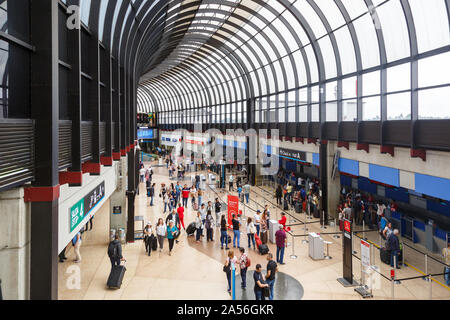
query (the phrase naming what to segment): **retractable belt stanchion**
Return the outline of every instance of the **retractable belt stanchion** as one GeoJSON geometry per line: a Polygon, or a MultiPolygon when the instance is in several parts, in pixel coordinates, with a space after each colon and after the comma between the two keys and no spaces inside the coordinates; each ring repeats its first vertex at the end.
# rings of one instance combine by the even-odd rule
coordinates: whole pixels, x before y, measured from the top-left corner
{"type": "Polygon", "coordinates": [[[432,281],[433,283],[431,276],[432,275],[428,275],[429,287],[429,300],[432,300],[432,281]]]}
{"type": "MultiPolygon", "coordinates": [[[[425,274],[427,275],[429,274],[428,271],[428,256],[429,255],[425,254],[425,274]]],[[[423,278],[425,281],[429,281],[429,278],[426,276],[423,278]]]]}
{"type": "MultiPolygon", "coordinates": [[[[333,231],[337,232],[337,219],[336,218],[334,219],[335,223],[335,229],[334,227],[335,230],[333,231]]],[[[336,234],[332,236],[334,237],[332,238],[338,239],[341,237],[337,234],[336,234]]]]}
{"type": "Polygon", "coordinates": [[[365,229],[365,222],[363,219],[363,239],[366,240],[365,229]]]}
{"type": "Polygon", "coordinates": [[[290,257],[292,259],[297,259],[297,255],[295,255],[295,238],[293,234],[291,234],[292,238],[292,253],[290,257]]]}
{"type": "Polygon", "coordinates": [[[235,282],[236,278],[235,280],[235,266],[233,262],[231,266],[232,270],[232,285],[231,283],[232,287],[232,300],[236,300],[236,290],[235,286],[236,288],[235,282]]]}

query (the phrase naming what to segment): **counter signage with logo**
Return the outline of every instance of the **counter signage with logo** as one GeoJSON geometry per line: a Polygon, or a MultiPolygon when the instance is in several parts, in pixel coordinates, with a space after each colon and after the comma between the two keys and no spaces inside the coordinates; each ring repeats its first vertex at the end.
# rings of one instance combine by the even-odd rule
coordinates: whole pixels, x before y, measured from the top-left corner
{"type": "Polygon", "coordinates": [[[289,158],[293,160],[300,161],[306,161],[306,152],[293,150],[289,149],[279,148],[279,156],[289,158]]]}

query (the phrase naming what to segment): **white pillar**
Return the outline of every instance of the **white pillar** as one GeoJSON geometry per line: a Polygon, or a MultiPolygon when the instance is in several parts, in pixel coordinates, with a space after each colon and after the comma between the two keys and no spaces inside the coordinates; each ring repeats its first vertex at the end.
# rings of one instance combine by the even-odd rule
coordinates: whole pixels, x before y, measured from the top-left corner
{"type": "Polygon", "coordinates": [[[24,300],[29,299],[29,276],[30,254],[30,228],[31,226],[30,205],[24,202],[24,188],[16,188],[0,193],[0,278],[2,281],[2,291],[3,299],[8,300],[24,300]]]}

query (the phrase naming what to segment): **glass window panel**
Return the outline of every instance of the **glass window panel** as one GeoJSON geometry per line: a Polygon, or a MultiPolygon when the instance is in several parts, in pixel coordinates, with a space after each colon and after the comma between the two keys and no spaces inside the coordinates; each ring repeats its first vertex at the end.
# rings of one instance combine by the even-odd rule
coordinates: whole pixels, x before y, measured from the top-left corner
{"type": "Polygon", "coordinates": [[[450,52],[447,53],[436,55],[428,58],[422,59],[418,61],[419,87],[424,87],[445,84],[450,83],[450,52]],[[443,66],[447,66],[447,68],[443,68],[443,66]]]}
{"type": "Polygon", "coordinates": [[[322,12],[325,16],[332,29],[335,29],[345,24],[345,21],[339,9],[333,0],[315,0],[314,2],[318,5],[322,12]]]}
{"type": "Polygon", "coordinates": [[[363,74],[363,96],[378,94],[380,94],[380,88],[381,84],[380,71],[377,71],[369,73],[363,74]]]}
{"type": "Polygon", "coordinates": [[[363,98],[362,102],[363,110],[363,121],[375,121],[375,120],[379,121],[381,118],[380,119],[381,105],[381,101],[380,96],[373,96],[375,97],[363,98]]]}
{"type": "Polygon", "coordinates": [[[450,101],[450,87],[441,87],[443,88],[438,88],[419,91],[419,119],[450,119],[450,106],[448,102],[450,101]]]}
{"type": "Polygon", "coordinates": [[[390,0],[376,9],[383,32],[388,62],[400,59],[410,55],[410,47],[408,31],[403,10],[399,0],[390,0]]]}
{"type": "Polygon", "coordinates": [[[306,70],[303,57],[299,50],[293,53],[294,60],[296,61],[297,75],[299,79],[299,85],[306,85],[307,83],[307,77],[306,70]]]}
{"type": "Polygon", "coordinates": [[[300,106],[299,109],[299,122],[305,122],[309,121],[307,119],[307,107],[306,105],[304,106],[300,106]]]}
{"type": "Polygon", "coordinates": [[[411,88],[410,69],[410,64],[408,63],[397,66],[393,67],[387,69],[387,92],[394,92],[396,91],[407,90],[411,88]]]}
{"type": "Polygon", "coordinates": [[[342,80],[343,92],[343,99],[357,97],[357,77],[351,77],[342,80]]]}
{"type": "Polygon", "coordinates": [[[311,101],[312,103],[316,103],[320,101],[320,91],[319,86],[313,86],[311,89],[311,101]]]}
{"type": "Polygon", "coordinates": [[[311,82],[313,83],[318,82],[319,78],[318,74],[318,70],[316,58],[313,50],[310,44],[309,46],[305,47],[305,51],[307,55],[309,67],[310,67],[311,77],[311,82]]]}
{"type": "Polygon", "coordinates": [[[342,102],[342,120],[345,121],[357,121],[357,102],[356,98],[351,100],[347,100],[342,102]]]}
{"type": "Polygon", "coordinates": [[[336,122],[337,120],[337,102],[329,102],[327,103],[326,104],[326,121],[331,122],[336,122]]]}
{"type": "Polygon", "coordinates": [[[89,26],[89,19],[91,3],[91,0],[81,0],[80,4],[81,6],[81,20],[85,25],[89,26]]]}
{"type": "Polygon", "coordinates": [[[318,41],[323,56],[325,68],[325,73],[326,79],[333,78],[337,76],[336,60],[333,48],[329,36],[326,36],[318,41]]]}
{"type": "Polygon", "coordinates": [[[296,92],[295,90],[288,92],[288,106],[295,106],[296,92]]]}
{"type": "Polygon", "coordinates": [[[285,108],[282,108],[278,109],[278,119],[279,117],[278,121],[281,122],[286,122],[285,115],[286,110],[285,108]]]}
{"type": "Polygon", "coordinates": [[[286,122],[296,122],[295,107],[292,107],[288,108],[288,121],[286,122]]]}
{"type": "Polygon", "coordinates": [[[387,96],[387,120],[409,120],[411,117],[411,95],[408,91],[407,93],[391,94],[387,96]]]}
{"type": "MultiPolygon", "coordinates": [[[[378,39],[375,32],[375,27],[372,19],[369,13],[364,15],[353,22],[357,34],[361,52],[363,68],[367,68],[380,65],[380,61],[378,39]]],[[[355,1],[356,3],[361,1],[355,1]]]]}
{"type": "Polygon", "coordinates": [[[358,16],[364,13],[368,10],[363,0],[341,0],[350,16],[351,19],[355,19],[358,16]]]}
{"type": "Polygon", "coordinates": [[[292,34],[282,21],[278,18],[272,24],[282,35],[289,48],[289,52],[296,51],[299,47],[293,35],[292,34]]]}
{"type": "Polygon", "coordinates": [[[319,122],[319,104],[312,104],[311,107],[311,121],[314,122],[319,122]]]}
{"type": "Polygon", "coordinates": [[[305,19],[311,28],[316,38],[318,38],[326,34],[326,30],[324,26],[319,17],[315,11],[309,4],[307,1],[299,0],[294,3],[294,5],[300,12],[305,18],[305,19]]]}
{"type": "Polygon", "coordinates": [[[337,84],[338,86],[337,81],[333,81],[326,84],[326,101],[334,101],[338,99],[337,94],[337,88],[338,90],[337,84]]]}
{"type": "Polygon", "coordinates": [[[447,9],[444,1],[442,0],[425,1],[421,0],[409,0],[409,2],[413,15],[417,36],[419,52],[424,52],[450,44],[449,22],[448,20],[447,9]]]}
{"type": "Polygon", "coordinates": [[[306,104],[308,103],[308,93],[307,88],[303,88],[299,90],[299,105],[306,104]]]}
{"type": "Polygon", "coordinates": [[[350,32],[347,26],[345,26],[334,32],[340,55],[342,70],[343,75],[356,71],[356,57],[353,43],[350,32]]]}

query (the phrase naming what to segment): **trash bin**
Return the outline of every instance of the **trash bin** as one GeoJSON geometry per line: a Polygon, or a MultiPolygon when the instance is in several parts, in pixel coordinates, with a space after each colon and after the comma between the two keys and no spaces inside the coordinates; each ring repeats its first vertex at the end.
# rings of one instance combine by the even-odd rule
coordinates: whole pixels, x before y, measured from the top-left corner
{"type": "Polygon", "coordinates": [[[125,230],[124,228],[120,228],[119,231],[119,237],[120,241],[124,243],[125,241],[126,243],[126,235],[125,230]]]}
{"type": "Polygon", "coordinates": [[[111,229],[110,232],[110,239],[112,242],[115,238],[116,233],[116,229],[111,229]]]}

